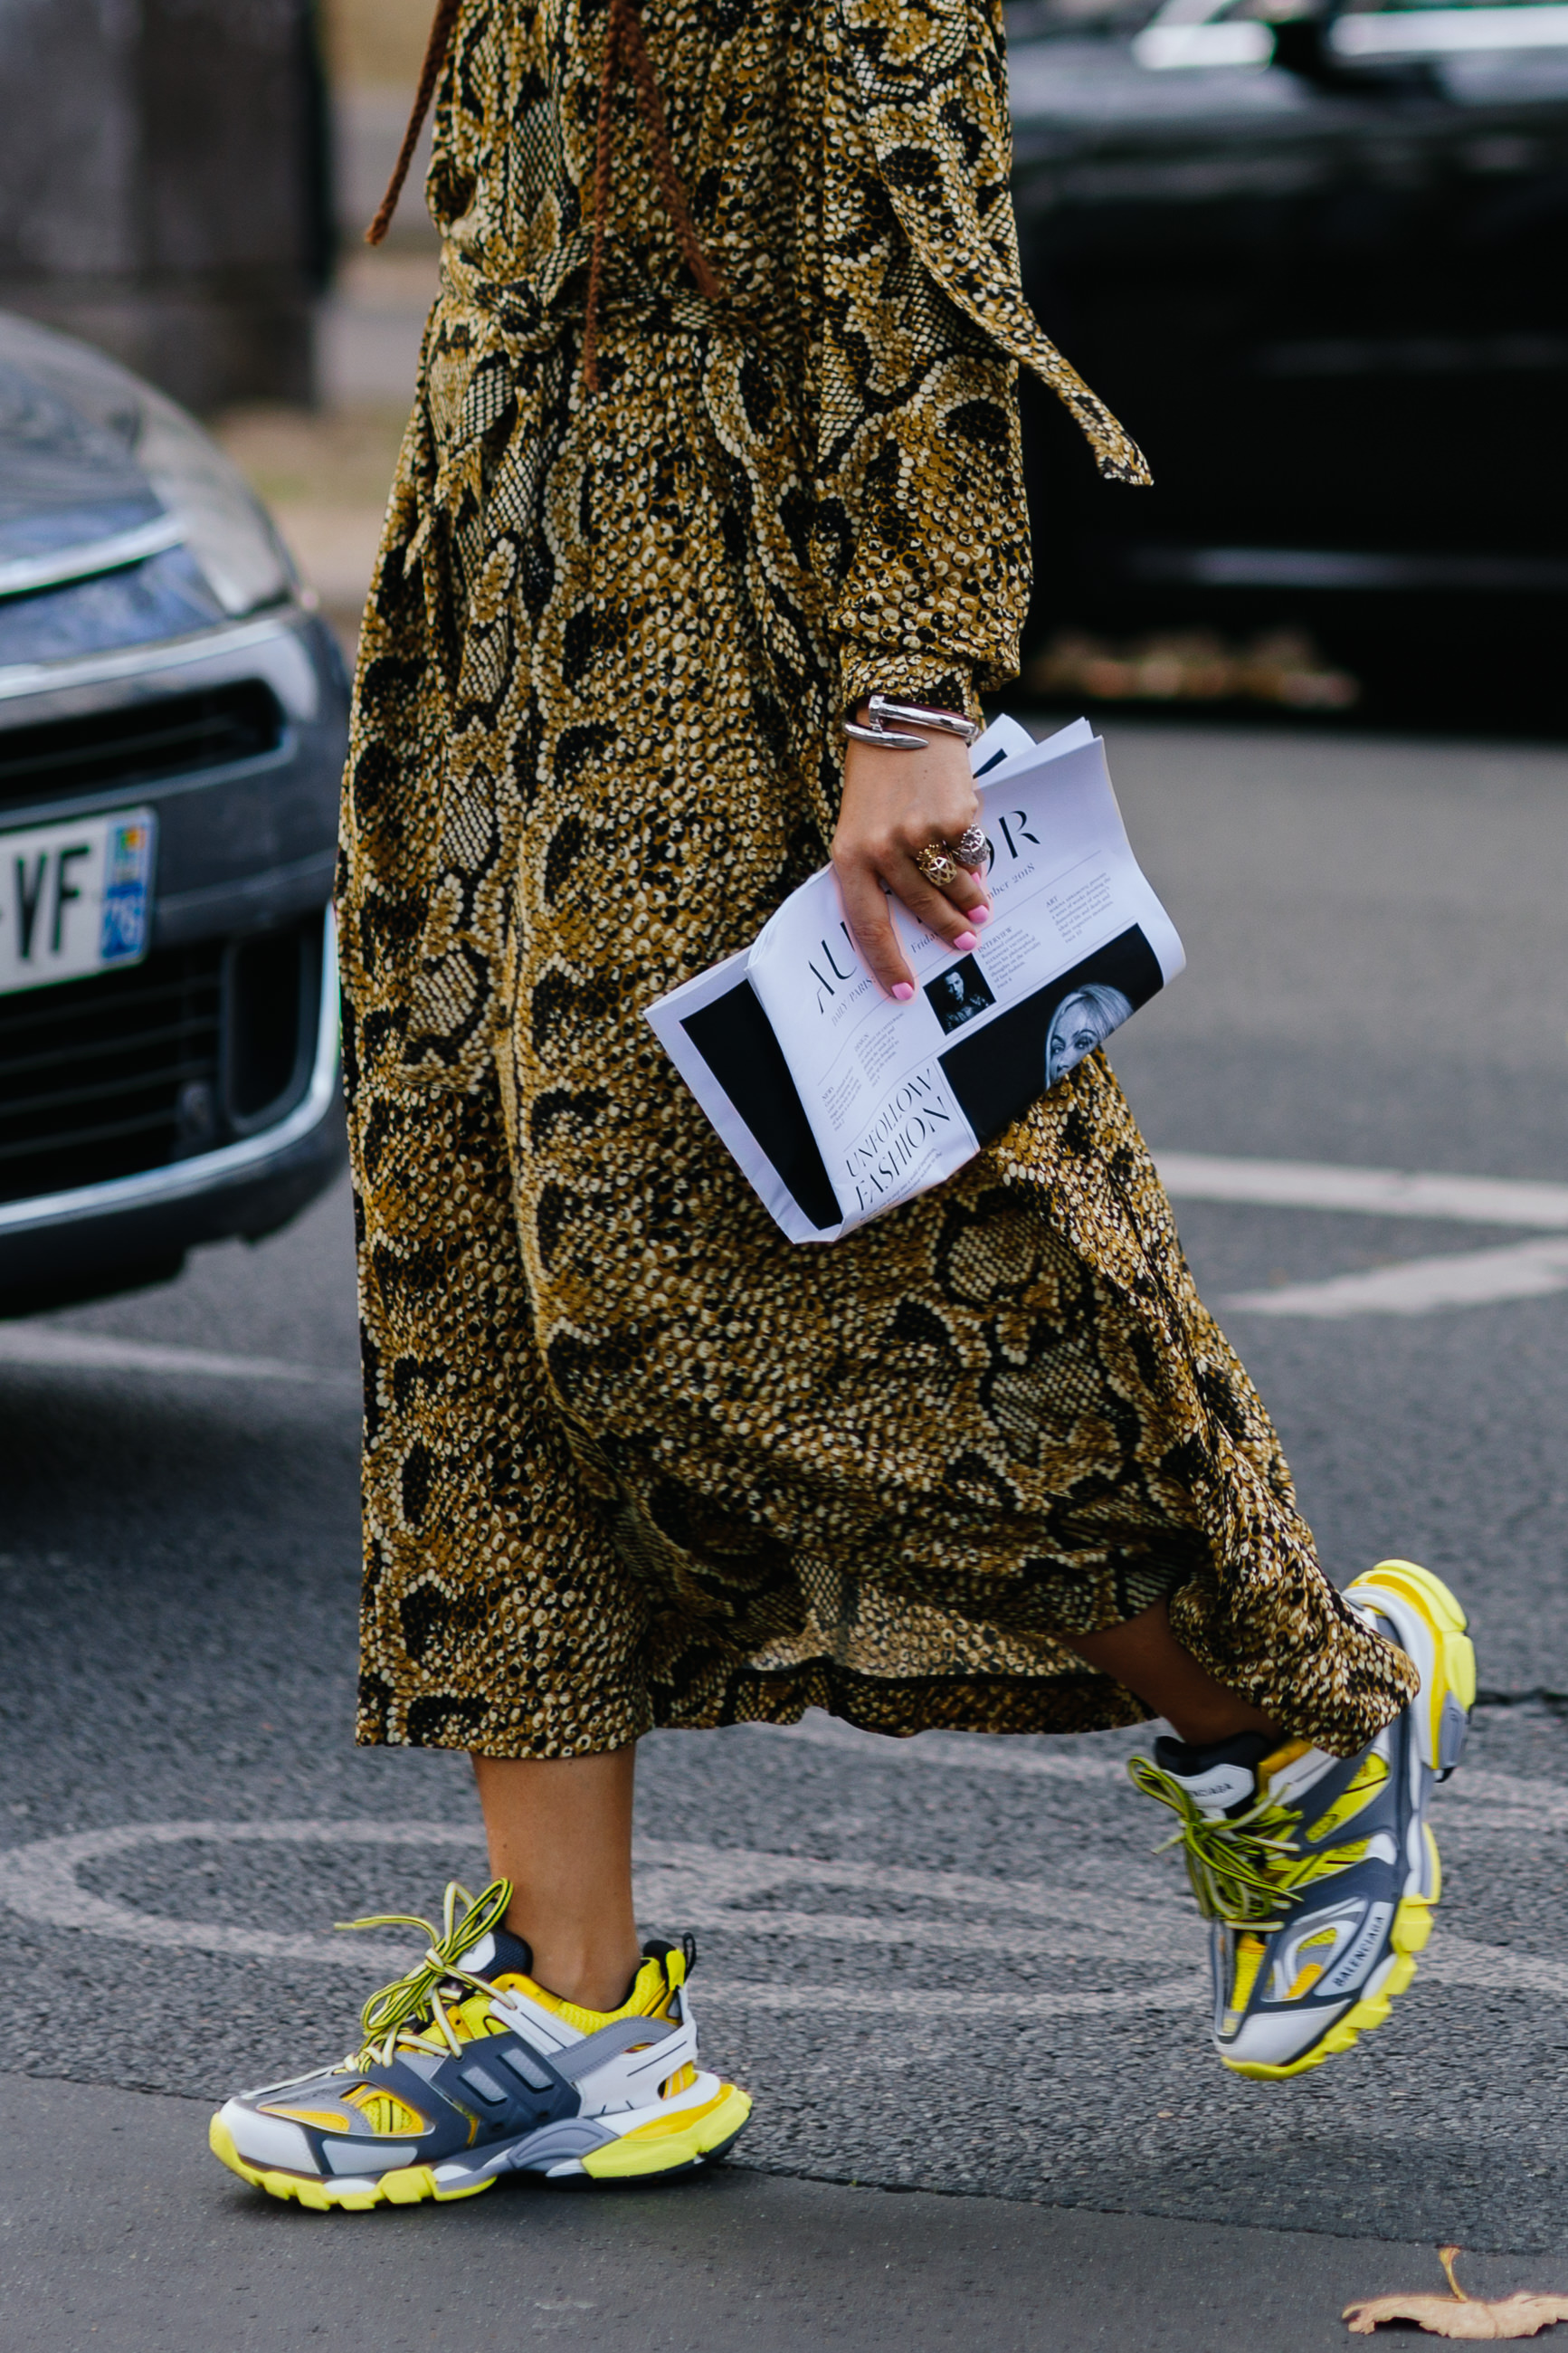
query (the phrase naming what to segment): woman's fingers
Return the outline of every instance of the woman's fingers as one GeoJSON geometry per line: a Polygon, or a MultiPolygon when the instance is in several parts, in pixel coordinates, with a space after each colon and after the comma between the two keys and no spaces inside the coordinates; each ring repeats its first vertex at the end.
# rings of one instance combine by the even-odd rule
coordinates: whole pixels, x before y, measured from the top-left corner
{"type": "Polygon", "coordinates": [[[913,981],[894,931],[888,899],[875,868],[867,860],[840,862],[836,853],[835,864],[846,916],[853,939],[869,970],[886,993],[904,999],[913,996],[913,981]]]}
{"type": "Polygon", "coordinates": [[[891,995],[912,995],[913,981],[892,921],[889,892],[901,903],[915,921],[961,954],[973,948],[990,915],[989,895],[962,871],[952,883],[940,888],[924,876],[908,853],[889,845],[879,858],[846,859],[836,853],[835,863],[847,920],[859,951],[879,985],[891,995]]]}
{"type": "Polygon", "coordinates": [[[990,893],[979,873],[960,865],[952,847],[976,820],[980,806],[965,748],[953,738],[944,736],[918,754],[897,754],[851,742],[846,754],[844,792],[832,855],[849,928],[867,964],[883,989],[901,998],[913,994],[913,980],[890,918],[889,892],[917,923],[962,954],[973,945],[990,910],[990,893]],[[936,882],[916,862],[922,850],[946,861],[936,882]]]}
{"type": "MultiPolygon", "coordinates": [[[[977,914],[983,922],[988,916],[992,901],[989,888],[980,874],[964,869],[949,849],[946,853],[954,871],[949,880],[935,881],[912,854],[909,860],[921,883],[940,892],[942,897],[963,914],[973,918],[977,914]]],[[[900,877],[895,886],[898,895],[909,904],[900,877]]]]}
{"type": "Polygon", "coordinates": [[[944,939],[949,945],[964,951],[973,946],[990,914],[988,897],[973,889],[971,878],[963,874],[950,883],[935,884],[910,857],[902,858],[882,879],[918,923],[944,939]]]}

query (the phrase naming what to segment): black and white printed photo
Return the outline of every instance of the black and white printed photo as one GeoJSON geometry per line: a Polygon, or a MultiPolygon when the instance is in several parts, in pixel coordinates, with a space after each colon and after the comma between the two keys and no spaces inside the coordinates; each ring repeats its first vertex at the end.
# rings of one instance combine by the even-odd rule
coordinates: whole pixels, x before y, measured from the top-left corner
{"type": "Polygon", "coordinates": [[[1121,990],[1106,983],[1089,982],[1075,990],[1058,1008],[1047,1034],[1044,1060],[1044,1085],[1047,1090],[1127,1019],[1133,1010],[1132,1003],[1121,990]]]}
{"type": "Polygon", "coordinates": [[[924,992],[944,1033],[950,1035],[994,1004],[995,997],[973,955],[966,955],[926,985],[924,992]]]}
{"type": "Polygon", "coordinates": [[[1162,987],[1161,966],[1142,930],[1134,924],[1044,987],[996,1015],[983,1029],[942,1050],[941,1062],[952,1091],[977,1137],[984,1143],[1017,1117],[1097,1048],[1162,987]]]}

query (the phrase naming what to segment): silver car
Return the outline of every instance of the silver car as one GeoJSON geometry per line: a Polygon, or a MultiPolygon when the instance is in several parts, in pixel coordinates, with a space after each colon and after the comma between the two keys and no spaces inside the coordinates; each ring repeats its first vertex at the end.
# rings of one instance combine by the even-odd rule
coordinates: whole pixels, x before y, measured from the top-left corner
{"type": "Polygon", "coordinates": [[[329,1184],[342,1162],[331,893],[338,790],[346,739],[347,681],[335,642],[310,607],[269,521],[228,460],[184,413],[124,369],[79,344],[0,313],[0,1314],[14,1314],[168,1277],[196,1242],[275,1229],[329,1184]]]}

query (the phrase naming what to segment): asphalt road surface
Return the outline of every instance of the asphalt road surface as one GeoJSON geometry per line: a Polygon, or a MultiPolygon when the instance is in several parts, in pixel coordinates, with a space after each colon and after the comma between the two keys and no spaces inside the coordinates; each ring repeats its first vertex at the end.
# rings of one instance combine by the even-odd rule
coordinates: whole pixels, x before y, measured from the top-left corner
{"type": "MultiPolygon", "coordinates": [[[[1441,2284],[1415,2251],[1358,2250],[1349,2274],[1321,2241],[1462,2242],[1484,2281],[1568,2284],[1567,1960],[1561,1952],[1568,1818],[1568,1586],[1563,1572],[1568,1289],[1400,1312],[1317,1313],[1316,1287],[1337,1278],[1520,1245],[1519,1223],[1183,1200],[1180,1223],[1196,1271],[1271,1404],[1331,1572],[1344,1580],[1386,1552],[1426,1559],[1473,1608],[1484,1691],[1466,1765],[1434,1809],[1449,1879],[1433,1947],[1386,2028],[1298,2084],[1228,2079],[1206,2051],[1201,1935],[1157,1822],[1124,1781],[1133,1737],[879,1740],[828,1722],[650,1739],[641,1778],[641,1912],[647,1928],[699,1935],[698,2004],[710,2053],[758,2094],[742,2172],[616,2205],[501,2191],[457,2214],[321,2225],[253,2200],[202,2157],[203,2102],[340,2052],[394,1946],[332,1936],[336,1918],[437,1905],[444,1878],[484,1870],[464,1760],[352,1749],[357,1410],[349,1206],[341,1190],[270,1242],[208,1250],[165,1291],[0,1330],[6,1504],[0,1540],[0,1897],[6,1959],[0,2045],[9,2164],[0,2180],[24,2347],[195,2345],[218,2309],[236,2345],[372,2345],[513,2342],[506,2323],[595,2346],[710,2344],[746,2325],[756,2345],[935,2343],[981,2330],[999,2348],[1342,2344],[1340,2293],[1441,2284]],[[485,2301],[521,2246],[536,2272],[485,2301]]],[[[1188,942],[1190,971],[1118,1039],[1114,1057],[1155,1147],[1184,1155],[1568,1180],[1568,754],[1530,748],[1328,741],[1126,724],[1106,730],[1132,839],[1188,942]]]]}

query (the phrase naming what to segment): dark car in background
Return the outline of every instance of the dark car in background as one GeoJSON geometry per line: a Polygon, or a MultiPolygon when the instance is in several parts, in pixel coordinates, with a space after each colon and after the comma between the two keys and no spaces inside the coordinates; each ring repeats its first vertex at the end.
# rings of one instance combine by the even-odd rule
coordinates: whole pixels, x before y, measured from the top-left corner
{"type": "Polygon", "coordinates": [[[1039,580],[1028,639],[1032,685],[1060,695],[1246,697],[1445,721],[1562,725],[1562,641],[1568,604],[1568,7],[1550,0],[1496,6],[1319,5],[1319,0],[1168,0],[1155,12],[1118,0],[1034,0],[1008,10],[1018,213],[1027,289],[1039,317],[1146,450],[1156,481],[1152,492],[1100,486],[1049,396],[1026,390],[1026,445],[1039,580]]]}
{"type": "Polygon", "coordinates": [[[194,1243],[275,1229],[322,1189],[342,1164],[335,968],[330,899],[348,691],[340,653],[300,588],[268,518],[217,447],[163,396],[85,346],[0,313],[0,1314],[106,1293],[173,1274],[194,1243]]]}

